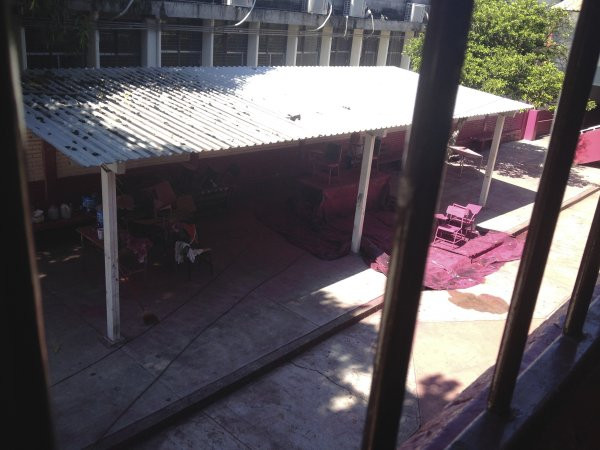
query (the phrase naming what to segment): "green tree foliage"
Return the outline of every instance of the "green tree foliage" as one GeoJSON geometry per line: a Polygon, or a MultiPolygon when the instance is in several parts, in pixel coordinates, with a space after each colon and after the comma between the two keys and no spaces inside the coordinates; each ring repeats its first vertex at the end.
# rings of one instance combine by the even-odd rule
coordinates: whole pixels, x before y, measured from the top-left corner
{"type": "MultiPolygon", "coordinates": [[[[532,104],[537,108],[553,109],[557,101],[564,75],[555,63],[566,60],[567,48],[555,39],[556,34],[567,32],[569,25],[567,12],[536,0],[475,0],[475,5],[462,74],[461,81],[463,85],[532,104]]],[[[409,42],[406,52],[411,58],[412,69],[420,70],[424,34],[409,42]]]]}

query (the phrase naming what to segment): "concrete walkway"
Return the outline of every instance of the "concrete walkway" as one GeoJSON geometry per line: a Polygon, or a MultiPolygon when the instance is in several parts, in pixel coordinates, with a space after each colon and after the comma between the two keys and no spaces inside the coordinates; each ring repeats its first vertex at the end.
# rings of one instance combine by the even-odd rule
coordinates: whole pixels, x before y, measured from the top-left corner
{"type": "MultiPolygon", "coordinates": [[[[171,425],[137,444],[136,448],[298,448],[359,448],[360,444],[372,371],[372,363],[380,317],[378,312],[224,399],[171,425]]],[[[519,261],[504,264],[499,271],[487,277],[485,283],[468,289],[453,291],[423,291],[407,385],[405,407],[398,440],[403,440],[436,414],[484,371],[494,363],[511,297],[512,289],[519,261]]],[[[599,197],[597,193],[562,211],[530,330],[535,328],[563,304],[571,292],[593,213],[599,197]]],[[[543,157],[543,142],[503,144],[499,158],[500,177],[492,184],[487,224],[491,229],[506,230],[523,221],[523,211],[530,210],[541,171],[538,166],[543,157]],[[514,162],[524,148],[530,165],[521,162],[518,173],[514,162]],[[513,206],[513,213],[503,210],[504,200],[513,206]],[[503,219],[494,222],[495,216],[503,219]]],[[[598,169],[574,168],[565,199],[590,188],[591,181],[599,182],[598,169]]],[[[454,198],[448,183],[457,183],[456,172],[449,168],[443,198],[454,198]]],[[[481,174],[470,173],[475,179],[468,180],[466,168],[459,193],[464,195],[466,182],[474,185],[481,174]]],[[[474,201],[469,197],[456,201],[465,203],[474,201]]]]}
{"type": "Polygon", "coordinates": [[[203,222],[202,233],[219,251],[215,253],[215,275],[211,276],[206,268],[196,267],[191,281],[187,281],[184,273],[171,272],[165,267],[152,267],[147,277],[122,283],[121,316],[125,343],[109,349],[101,341],[105,326],[103,281],[100,257],[87,261],[85,273],[81,267],[81,250],[76,243],[39,252],[51,380],[51,394],[60,448],[82,448],[166,408],[186,402],[187,396],[213,392],[232,374],[251,370],[255,362],[383,294],[385,276],[367,268],[361,258],[352,255],[333,261],[323,261],[294,246],[256,220],[251,212],[239,205],[229,216],[203,222]]]}

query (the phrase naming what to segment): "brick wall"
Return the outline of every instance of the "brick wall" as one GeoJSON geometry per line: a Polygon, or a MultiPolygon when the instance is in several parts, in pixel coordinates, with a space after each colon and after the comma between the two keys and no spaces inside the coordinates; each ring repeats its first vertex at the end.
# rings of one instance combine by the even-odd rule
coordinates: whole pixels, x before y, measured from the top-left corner
{"type": "Polygon", "coordinates": [[[66,156],[60,152],[56,151],[56,160],[57,178],[63,178],[73,176],[85,175],[90,174],[99,173],[99,167],[84,167],[77,164],[71,160],[66,156]]]}
{"type": "Polygon", "coordinates": [[[45,178],[44,173],[43,150],[43,141],[32,133],[28,131],[26,136],[25,147],[25,167],[27,179],[30,182],[43,181],[45,178]]]}
{"type": "MultiPolygon", "coordinates": [[[[496,115],[490,115],[480,119],[469,120],[464,123],[457,139],[457,145],[468,145],[470,142],[470,137],[483,134],[492,136],[494,130],[496,121],[496,115]]],[[[527,113],[519,113],[512,117],[507,117],[504,124],[501,142],[507,142],[522,139],[527,113]]]]}

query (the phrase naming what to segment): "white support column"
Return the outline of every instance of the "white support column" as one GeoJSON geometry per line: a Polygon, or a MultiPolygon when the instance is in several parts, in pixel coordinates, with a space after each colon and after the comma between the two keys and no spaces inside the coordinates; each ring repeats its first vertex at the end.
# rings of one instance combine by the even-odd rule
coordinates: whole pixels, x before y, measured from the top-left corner
{"type": "Polygon", "coordinates": [[[94,21],[88,33],[87,60],[87,67],[94,68],[100,68],[100,57],[99,40],[100,42],[99,31],[94,21]]]}
{"type": "Polygon", "coordinates": [[[248,43],[247,52],[247,66],[254,67],[258,66],[259,40],[260,22],[250,22],[249,25],[248,43]]]}
{"type": "Polygon", "coordinates": [[[213,67],[214,41],[214,29],[215,21],[211,19],[203,20],[203,26],[209,30],[207,31],[202,31],[202,66],[209,67],[213,67]]]}
{"type": "Polygon", "coordinates": [[[287,36],[286,59],[286,66],[295,66],[296,64],[297,50],[298,44],[299,26],[295,25],[288,25],[287,36]]]}
{"type": "Polygon", "coordinates": [[[25,28],[21,26],[18,31],[17,36],[18,53],[19,59],[19,63],[21,71],[27,70],[27,54],[26,35],[25,28]]]}
{"type": "Polygon", "coordinates": [[[321,42],[319,58],[319,66],[329,66],[330,64],[331,49],[332,45],[333,28],[330,26],[325,26],[322,31],[321,38],[321,42]]]}
{"type": "Polygon", "coordinates": [[[375,137],[373,134],[366,134],[362,156],[361,168],[354,223],[352,236],[351,247],[352,252],[359,254],[362,235],[364,219],[367,203],[369,183],[374,149],[375,137]]]}
{"type": "Polygon", "coordinates": [[[157,53],[160,53],[160,48],[157,48],[157,43],[161,42],[156,35],[158,30],[157,28],[156,21],[152,19],[146,19],[146,28],[142,31],[141,53],[141,62],[143,67],[158,67],[157,53]]]}
{"type": "Polygon", "coordinates": [[[363,29],[354,29],[353,34],[351,51],[350,60],[350,66],[359,66],[362,52],[363,33],[363,29]]]}
{"type": "Polygon", "coordinates": [[[103,212],[105,275],[106,303],[107,325],[107,340],[112,343],[118,342],[121,338],[120,331],[119,279],[118,244],[116,196],[116,175],[118,168],[112,164],[101,167],[102,208],[103,212]]]}
{"type": "Polygon", "coordinates": [[[162,67],[162,33],[160,19],[157,19],[156,24],[156,67],[162,67]]]}
{"type": "Polygon", "coordinates": [[[414,31],[406,31],[404,34],[403,48],[403,52],[401,56],[401,60],[400,67],[404,69],[409,69],[410,67],[410,58],[406,53],[405,55],[404,50],[409,42],[414,36],[414,31]]]}
{"type": "Polygon", "coordinates": [[[376,65],[379,66],[386,66],[387,62],[387,58],[389,49],[390,35],[390,30],[382,30],[380,33],[377,56],[376,65]]]}
{"type": "Polygon", "coordinates": [[[497,156],[505,120],[505,116],[500,114],[497,118],[493,136],[486,168],[486,171],[480,196],[479,203],[481,206],[485,206],[486,204],[493,175],[493,172],[497,156]]]}

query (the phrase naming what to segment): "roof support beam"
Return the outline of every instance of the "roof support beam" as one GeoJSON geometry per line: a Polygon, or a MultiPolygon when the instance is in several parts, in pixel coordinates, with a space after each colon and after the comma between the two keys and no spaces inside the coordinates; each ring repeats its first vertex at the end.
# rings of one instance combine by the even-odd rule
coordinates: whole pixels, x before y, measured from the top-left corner
{"type": "Polygon", "coordinates": [[[260,22],[249,22],[249,30],[247,48],[247,66],[254,67],[258,66],[259,40],[260,22]]]}
{"type": "Polygon", "coordinates": [[[99,42],[100,40],[99,35],[99,31],[97,27],[97,22],[93,21],[88,31],[88,39],[87,48],[86,63],[87,67],[94,68],[100,68],[100,57],[99,42]]]}
{"type": "Polygon", "coordinates": [[[376,135],[373,133],[367,133],[364,143],[362,155],[361,169],[359,183],[355,215],[354,222],[351,245],[351,251],[354,253],[359,253],[360,249],[364,220],[366,209],[373,154],[376,135]]]}
{"type": "Polygon", "coordinates": [[[142,34],[142,67],[161,67],[161,39],[160,20],[147,19],[147,25],[142,34]]]}
{"type": "Polygon", "coordinates": [[[286,66],[295,66],[296,62],[298,41],[299,25],[288,25],[287,36],[286,59],[286,66]]]}
{"type": "Polygon", "coordinates": [[[203,31],[202,36],[202,66],[209,67],[213,67],[214,41],[214,31],[215,21],[211,19],[203,20],[203,26],[212,31],[203,31]]]}
{"type": "Polygon", "coordinates": [[[319,55],[319,66],[330,66],[330,61],[332,42],[333,28],[330,26],[325,26],[322,31],[321,36],[321,43],[319,55]]]}
{"type": "Polygon", "coordinates": [[[390,31],[383,30],[385,31],[381,31],[378,46],[376,65],[379,66],[387,66],[387,58],[389,49],[390,35],[390,31]]]}
{"type": "Polygon", "coordinates": [[[486,204],[493,175],[493,172],[497,156],[505,119],[505,115],[499,114],[497,118],[487,164],[482,189],[480,194],[479,203],[481,206],[485,206],[486,204]]]}
{"type": "Polygon", "coordinates": [[[16,39],[18,48],[19,64],[21,71],[27,70],[27,49],[25,28],[22,25],[15,34],[16,39]]]}
{"type": "Polygon", "coordinates": [[[354,29],[353,34],[351,50],[350,59],[350,66],[359,66],[362,52],[363,36],[363,29],[354,29]]]}
{"type": "Polygon", "coordinates": [[[110,343],[116,343],[121,340],[120,327],[119,271],[118,250],[117,215],[116,200],[116,173],[121,170],[116,164],[101,166],[102,207],[103,211],[104,243],[105,277],[106,299],[107,329],[107,338],[110,343]]]}

